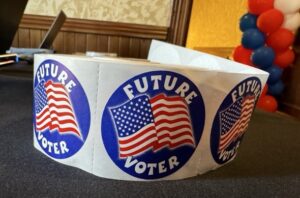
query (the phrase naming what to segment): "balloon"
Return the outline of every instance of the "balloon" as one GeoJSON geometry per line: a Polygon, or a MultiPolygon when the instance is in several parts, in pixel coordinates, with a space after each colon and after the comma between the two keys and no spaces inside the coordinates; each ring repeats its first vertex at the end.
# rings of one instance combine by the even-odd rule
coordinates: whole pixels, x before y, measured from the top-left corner
{"type": "Polygon", "coordinates": [[[264,45],[265,41],[265,36],[262,32],[257,29],[249,29],[245,31],[242,36],[242,40],[241,42],[244,47],[250,49],[256,49],[264,45]]]}
{"type": "Polygon", "coordinates": [[[234,61],[248,65],[252,66],[253,65],[250,59],[252,52],[253,51],[245,48],[241,45],[240,45],[236,47],[233,52],[233,57],[234,61]]]}
{"type": "Polygon", "coordinates": [[[291,14],[285,15],[284,23],[283,21],[282,27],[287,29],[293,32],[295,32],[300,26],[300,13],[296,12],[298,13],[296,13],[291,14]]]}
{"type": "Polygon", "coordinates": [[[251,59],[254,65],[255,65],[261,68],[261,69],[265,69],[272,65],[275,58],[275,54],[272,48],[263,46],[255,50],[254,51],[252,54],[251,59]]]}
{"type": "Polygon", "coordinates": [[[248,29],[255,28],[256,28],[256,26],[257,16],[253,15],[249,13],[248,13],[244,15],[243,15],[240,20],[240,30],[243,32],[248,29]]]}
{"type": "Polygon", "coordinates": [[[286,50],[293,44],[294,40],[294,35],[291,31],[284,28],[281,28],[279,29],[273,33],[269,35],[266,42],[268,46],[272,47],[276,52],[284,51],[286,50]]]}
{"type": "Polygon", "coordinates": [[[275,112],[277,110],[278,106],[276,99],[273,96],[267,95],[264,96],[259,98],[257,105],[257,107],[266,111],[271,112],[275,112]]]}
{"type": "Polygon", "coordinates": [[[268,34],[273,32],[280,28],[280,27],[283,23],[284,19],[284,16],[281,11],[280,11],[276,9],[271,9],[267,11],[262,13],[258,18],[257,21],[257,27],[263,32],[268,34]]]}
{"type": "Polygon", "coordinates": [[[277,82],[273,84],[269,84],[268,87],[268,92],[270,95],[277,96],[281,94],[282,93],[284,89],[284,85],[282,81],[280,80],[278,81],[277,82]]]}
{"type": "Polygon", "coordinates": [[[293,50],[291,49],[289,49],[285,51],[280,53],[276,53],[275,60],[274,59],[274,64],[278,65],[279,67],[283,69],[287,67],[293,63],[295,59],[295,54],[293,50]]]}
{"type": "Polygon", "coordinates": [[[250,13],[258,15],[268,10],[273,8],[274,0],[248,0],[248,9],[250,13]]]}
{"type": "Polygon", "coordinates": [[[278,9],[284,13],[286,14],[289,13],[293,13],[297,12],[300,8],[300,1],[298,0],[275,0],[274,3],[274,7],[278,9]]]}
{"type": "Polygon", "coordinates": [[[282,75],[283,71],[284,70],[275,65],[274,65],[270,67],[265,70],[269,73],[269,77],[267,83],[270,85],[274,84],[278,81],[279,81],[282,75]]]}

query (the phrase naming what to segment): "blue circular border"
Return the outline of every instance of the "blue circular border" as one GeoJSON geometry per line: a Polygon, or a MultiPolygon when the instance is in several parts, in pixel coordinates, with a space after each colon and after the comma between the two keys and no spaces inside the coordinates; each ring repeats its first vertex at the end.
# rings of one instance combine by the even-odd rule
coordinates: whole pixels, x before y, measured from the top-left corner
{"type": "MultiPolygon", "coordinates": [[[[132,176],[143,179],[156,179],[164,177],[176,172],[178,170],[187,162],[194,152],[200,140],[203,131],[205,120],[205,109],[203,100],[199,90],[194,83],[184,76],[180,74],[174,72],[168,71],[153,71],[140,74],[128,80],[124,83],[112,94],[105,107],[102,118],[102,128],[101,126],[102,139],[108,154],[115,164],[122,170],[132,176]],[[129,100],[128,98],[122,89],[125,85],[129,83],[133,83],[135,79],[140,79],[145,76],[149,77],[149,76],[153,75],[162,75],[164,76],[169,75],[173,77],[177,77],[178,79],[177,83],[180,84],[183,82],[187,82],[192,89],[192,90],[196,92],[199,97],[195,97],[193,102],[189,105],[190,115],[191,118],[195,141],[195,148],[184,146],[177,149],[171,150],[167,149],[163,149],[154,154],[151,149],[139,156],[133,158],[147,163],[157,163],[161,161],[166,160],[166,164],[168,158],[175,155],[180,163],[181,164],[170,170],[164,173],[158,174],[148,175],[147,171],[141,174],[134,172],[133,169],[128,169],[124,167],[126,159],[119,159],[118,152],[117,134],[116,134],[113,123],[111,119],[109,111],[109,107],[115,106],[123,103],[129,100]]],[[[157,94],[164,93],[168,96],[172,96],[176,95],[170,91],[160,90],[152,90],[145,93],[150,97],[156,96],[157,94]]]]}
{"type": "MultiPolygon", "coordinates": [[[[245,82],[252,80],[253,80],[257,81],[260,86],[260,90],[255,102],[256,104],[262,89],[261,81],[256,77],[251,77],[242,81],[233,88],[225,98],[222,103],[217,112],[214,119],[212,127],[211,134],[210,142],[212,155],[215,161],[219,164],[223,164],[227,162],[235,157],[237,152],[237,148],[236,148],[234,153],[232,156],[225,160],[220,160],[219,158],[218,151],[218,147],[220,139],[220,124],[219,113],[226,109],[227,108],[233,103],[231,94],[241,85],[245,82]]],[[[244,136],[244,133],[241,137],[237,138],[237,140],[233,142],[227,147],[226,151],[229,151],[233,149],[238,145],[236,144],[240,144],[244,136]]],[[[241,97],[249,96],[250,95],[254,95],[254,93],[252,92],[247,92],[249,93],[244,93],[241,97]]]]}
{"type": "MultiPolygon", "coordinates": [[[[52,132],[46,130],[40,133],[49,141],[52,142],[58,142],[65,141],[69,150],[67,153],[61,154],[56,154],[43,147],[42,142],[43,141],[39,141],[38,136],[39,135],[37,131],[35,131],[36,140],[37,140],[40,146],[44,151],[46,153],[50,156],[57,159],[64,159],[72,156],[79,151],[85,142],[87,138],[89,132],[90,124],[90,110],[88,100],[86,95],[79,81],[68,68],[61,63],[57,61],[51,59],[47,59],[40,64],[37,70],[37,73],[41,67],[46,64],[53,64],[58,66],[58,72],[57,77],[61,71],[65,71],[68,76],[68,80],[73,80],[76,85],[69,94],[72,105],[78,126],[80,130],[82,135],[82,139],[74,135],[70,134],[66,134],[60,135],[56,130],[52,132]]],[[[50,74],[49,76],[45,76],[42,80],[46,81],[51,80],[54,82],[60,82],[56,78],[52,78],[50,74]]],[[[36,124],[35,101],[33,104],[33,123],[35,127],[36,124]]],[[[39,84],[36,73],[34,84],[34,89],[39,84]]],[[[35,99],[33,96],[33,102],[35,99]]]]}

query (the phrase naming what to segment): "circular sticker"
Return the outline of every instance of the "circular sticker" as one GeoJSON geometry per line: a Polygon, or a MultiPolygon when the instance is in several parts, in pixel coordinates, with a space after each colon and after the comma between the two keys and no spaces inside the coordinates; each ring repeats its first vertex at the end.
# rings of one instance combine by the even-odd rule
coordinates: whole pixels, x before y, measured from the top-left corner
{"type": "Polygon", "coordinates": [[[34,83],[34,103],[33,108],[34,118],[33,120],[36,139],[43,150],[50,156],[57,159],[62,159],[67,158],[75,154],[83,145],[88,135],[90,124],[90,110],[87,97],[80,83],[70,70],[62,64],[54,60],[49,59],[40,64],[36,72],[34,83]]]}
{"type": "Polygon", "coordinates": [[[101,132],[103,141],[106,149],[110,157],[117,166],[125,172],[135,177],[145,179],[158,179],[169,175],[180,169],[190,158],[194,152],[198,144],[203,131],[205,116],[205,111],[202,97],[198,89],[192,81],[180,74],[168,71],[154,71],[138,75],[130,79],[121,85],[112,95],[108,101],[103,112],[101,132]]]}
{"type": "Polygon", "coordinates": [[[259,98],[261,91],[261,83],[259,79],[255,77],[251,77],[241,82],[231,90],[222,103],[218,110],[214,119],[212,129],[210,141],[211,149],[212,154],[215,161],[219,164],[223,164],[232,159],[236,156],[237,151],[241,141],[247,128],[253,111],[257,100],[259,98]]]}

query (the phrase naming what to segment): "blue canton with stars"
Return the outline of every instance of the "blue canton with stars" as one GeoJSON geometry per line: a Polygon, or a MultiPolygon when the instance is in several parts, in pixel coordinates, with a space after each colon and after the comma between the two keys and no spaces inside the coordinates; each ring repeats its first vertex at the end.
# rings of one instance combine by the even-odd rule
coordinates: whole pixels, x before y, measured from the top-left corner
{"type": "Polygon", "coordinates": [[[238,100],[232,105],[227,109],[221,113],[222,127],[221,129],[222,135],[229,131],[240,117],[241,116],[242,106],[242,98],[241,98],[238,100]]]}
{"type": "Polygon", "coordinates": [[[129,136],[140,130],[140,129],[149,124],[154,122],[150,104],[149,102],[149,98],[146,94],[141,96],[137,97],[121,105],[121,106],[110,108],[111,113],[114,119],[115,124],[119,137],[124,137],[129,136]]]}
{"type": "Polygon", "coordinates": [[[44,85],[44,81],[41,81],[37,87],[35,89],[35,107],[36,113],[40,113],[43,109],[48,103],[47,100],[47,96],[46,91],[44,85]]]}

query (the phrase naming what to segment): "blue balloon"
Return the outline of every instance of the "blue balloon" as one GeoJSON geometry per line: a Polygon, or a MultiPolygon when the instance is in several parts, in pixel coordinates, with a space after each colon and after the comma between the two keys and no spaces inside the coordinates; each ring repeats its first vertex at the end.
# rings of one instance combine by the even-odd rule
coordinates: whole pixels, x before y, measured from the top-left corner
{"type": "Polygon", "coordinates": [[[265,43],[265,34],[260,31],[256,28],[252,28],[245,31],[242,36],[242,42],[241,40],[242,45],[246,48],[255,50],[256,49],[263,46],[265,43]]]}
{"type": "Polygon", "coordinates": [[[270,74],[267,82],[269,86],[270,85],[274,84],[278,81],[279,81],[282,75],[283,71],[284,70],[275,65],[274,65],[270,67],[265,70],[270,74]]]}
{"type": "Polygon", "coordinates": [[[240,18],[240,29],[243,33],[246,30],[253,28],[254,28],[258,27],[256,26],[257,16],[249,13],[245,14],[240,18]]]}
{"type": "Polygon", "coordinates": [[[281,94],[283,92],[284,88],[284,83],[280,80],[278,81],[274,84],[268,86],[268,92],[270,95],[277,96],[281,94]]]}
{"type": "Polygon", "coordinates": [[[257,49],[252,53],[251,60],[253,63],[254,64],[262,69],[266,69],[272,65],[275,58],[275,54],[272,48],[264,46],[257,49]]]}

